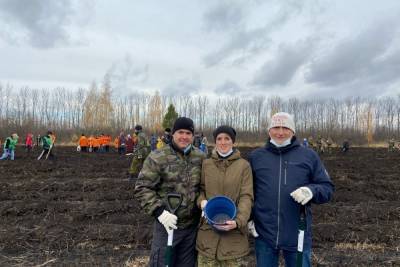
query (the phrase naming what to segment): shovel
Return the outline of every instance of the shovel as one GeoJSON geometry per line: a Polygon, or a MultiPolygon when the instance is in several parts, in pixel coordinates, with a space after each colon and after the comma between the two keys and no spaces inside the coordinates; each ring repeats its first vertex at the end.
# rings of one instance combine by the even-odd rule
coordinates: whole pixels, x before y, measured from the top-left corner
{"type": "Polygon", "coordinates": [[[297,261],[296,266],[298,267],[302,267],[303,263],[303,250],[304,238],[304,234],[306,227],[306,213],[305,206],[303,205],[301,205],[300,210],[300,217],[298,229],[299,229],[298,237],[297,256],[297,261]]]}
{"type": "MultiPolygon", "coordinates": [[[[167,207],[169,211],[173,214],[175,214],[175,213],[181,205],[182,201],[182,195],[178,193],[169,193],[167,196],[167,207]]],[[[173,230],[172,230],[168,232],[168,238],[166,250],[165,255],[165,266],[167,267],[171,267],[172,265],[173,246],[172,248],[173,240],[173,230]]]]}
{"type": "Polygon", "coordinates": [[[53,145],[51,145],[45,158],[45,160],[47,160],[51,151],[51,150],[53,147],[53,145]]]}
{"type": "Polygon", "coordinates": [[[38,160],[40,160],[43,155],[45,151],[46,150],[44,150],[43,149],[41,153],[37,159],[38,160]]]}

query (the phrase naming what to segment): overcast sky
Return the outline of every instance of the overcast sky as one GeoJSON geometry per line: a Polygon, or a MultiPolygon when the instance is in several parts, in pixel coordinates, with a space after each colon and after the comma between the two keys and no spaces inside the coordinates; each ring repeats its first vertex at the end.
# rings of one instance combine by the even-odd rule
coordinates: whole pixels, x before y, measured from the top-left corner
{"type": "Polygon", "coordinates": [[[60,86],[70,89],[86,88],[94,81],[101,82],[105,74],[109,72],[114,91],[118,93],[149,92],[159,91],[169,95],[185,94],[247,96],[263,94],[287,97],[315,97],[376,96],[400,94],[400,0],[367,1],[363,0],[243,0],[239,1],[201,0],[141,0],[0,0],[0,83],[37,88],[52,88],[60,86]]]}

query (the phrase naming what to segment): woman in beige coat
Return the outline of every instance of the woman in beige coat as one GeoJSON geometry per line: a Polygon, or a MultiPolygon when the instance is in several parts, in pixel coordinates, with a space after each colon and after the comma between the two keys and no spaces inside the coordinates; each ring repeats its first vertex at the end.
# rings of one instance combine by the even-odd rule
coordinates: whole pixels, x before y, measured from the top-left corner
{"type": "Polygon", "coordinates": [[[251,169],[249,163],[245,160],[241,158],[239,150],[233,147],[236,136],[235,130],[229,126],[219,126],[213,133],[216,145],[210,158],[203,161],[200,194],[197,200],[197,205],[203,210],[209,198],[219,195],[223,195],[229,197],[235,202],[237,210],[237,214],[234,220],[227,221],[224,225],[212,226],[208,224],[205,218],[202,218],[198,234],[196,247],[199,253],[198,262],[198,267],[211,266],[240,266],[243,262],[243,257],[249,253],[249,247],[247,235],[247,222],[250,215],[253,202],[253,182],[251,169]]]}

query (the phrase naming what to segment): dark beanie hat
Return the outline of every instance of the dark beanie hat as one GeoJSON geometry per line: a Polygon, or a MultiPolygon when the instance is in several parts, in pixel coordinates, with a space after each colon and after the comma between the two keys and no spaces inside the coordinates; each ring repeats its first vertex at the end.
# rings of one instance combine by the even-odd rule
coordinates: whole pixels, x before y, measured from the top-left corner
{"type": "Polygon", "coordinates": [[[229,126],[224,125],[216,128],[213,133],[214,140],[216,141],[217,136],[221,133],[225,133],[231,137],[233,143],[235,143],[236,133],[236,132],[233,128],[229,126]]]}
{"type": "Polygon", "coordinates": [[[194,133],[194,124],[192,119],[185,117],[178,117],[174,123],[172,133],[173,134],[178,130],[183,129],[188,130],[192,132],[193,135],[194,133]]]}

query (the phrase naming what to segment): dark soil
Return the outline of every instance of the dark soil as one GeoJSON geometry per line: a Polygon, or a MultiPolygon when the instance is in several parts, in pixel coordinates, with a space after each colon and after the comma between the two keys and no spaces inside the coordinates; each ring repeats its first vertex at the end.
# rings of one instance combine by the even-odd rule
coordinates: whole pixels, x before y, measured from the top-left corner
{"type": "MultiPolygon", "coordinates": [[[[56,147],[56,160],[36,161],[39,151],[33,151],[31,155],[26,155],[22,148],[18,147],[16,161],[0,161],[0,266],[99,266],[123,266],[129,260],[139,256],[148,255],[151,237],[152,219],[143,214],[133,196],[133,184],[127,181],[130,158],[112,152],[105,154],[79,154],[71,147],[56,147]]],[[[322,155],[323,160],[336,186],[333,202],[327,204],[313,207],[314,235],[313,261],[315,266],[400,266],[400,153],[389,153],[384,149],[372,149],[354,148],[346,154],[335,151],[329,155],[322,155]]],[[[250,149],[242,148],[242,154],[246,157],[250,149]]]]}

